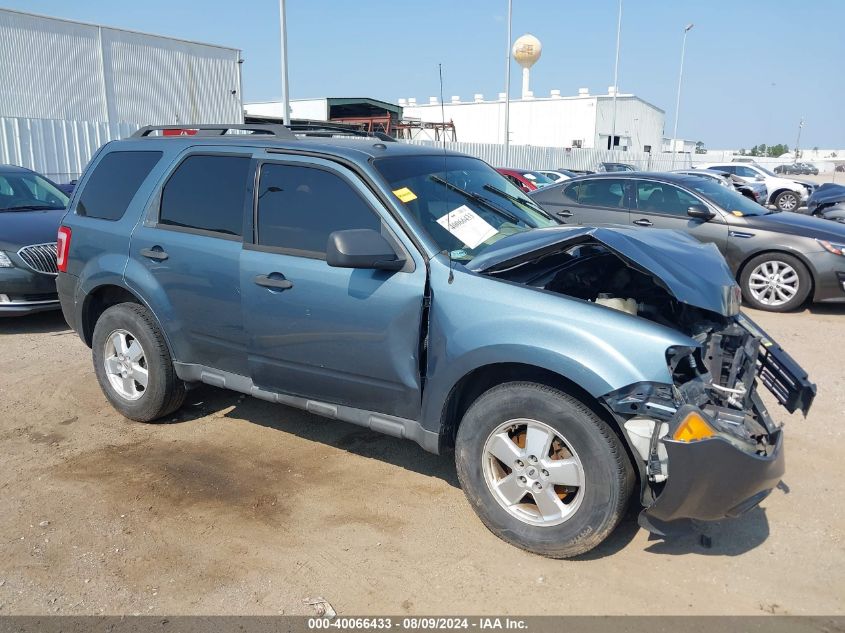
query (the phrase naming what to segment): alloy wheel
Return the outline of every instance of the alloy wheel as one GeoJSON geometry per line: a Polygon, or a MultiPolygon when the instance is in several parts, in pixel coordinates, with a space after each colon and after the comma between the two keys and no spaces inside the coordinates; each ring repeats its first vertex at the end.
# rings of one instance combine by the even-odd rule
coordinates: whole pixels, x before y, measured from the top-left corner
{"type": "Polygon", "coordinates": [[[544,422],[528,419],[514,419],[503,423],[491,433],[484,445],[482,466],[485,482],[496,500],[509,514],[526,523],[538,526],[553,526],[563,523],[576,512],[584,496],[585,474],[581,461],[566,438],[544,422]]]}
{"type": "Polygon", "coordinates": [[[145,353],[139,341],[129,332],[121,328],[112,332],[106,339],[104,347],[104,367],[110,384],[118,395],[127,400],[136,400],[143,396],[146,390],[148,382],[148,367],[145,353]]]}
{"type": "Polygon", "coordinates": [[[749,290],[754,299],[765,305],[774,306],[781,306],[792,300],[798,294],[800,282],[797,271],[791,266],[784,262],[775,260],[761,262],[751,273],[749,279],[749,290]]]}
{"type": "Polygon", "coordinates": [[[783,211],[792,211],[798,207],[799,201],[798,196],[793,193],[791,194],[785,194],[780,197],[779,201],[779,208],[783,211]]]}

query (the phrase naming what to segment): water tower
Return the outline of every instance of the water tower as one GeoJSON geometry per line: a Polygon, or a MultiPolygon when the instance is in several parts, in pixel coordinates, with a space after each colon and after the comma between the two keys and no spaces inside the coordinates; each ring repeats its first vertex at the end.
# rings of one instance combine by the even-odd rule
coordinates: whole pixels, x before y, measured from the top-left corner
{"type": "Polygon", "coordinates": [[[540,59],[542,48],[541,42],[534,36],[530,34],[525,34],[517,39],[514,44],[512,50],[513,57],[523,70],[522,97],[526,98],[531,96],[529,85],[530,79],[530,68],[540,59]]]}

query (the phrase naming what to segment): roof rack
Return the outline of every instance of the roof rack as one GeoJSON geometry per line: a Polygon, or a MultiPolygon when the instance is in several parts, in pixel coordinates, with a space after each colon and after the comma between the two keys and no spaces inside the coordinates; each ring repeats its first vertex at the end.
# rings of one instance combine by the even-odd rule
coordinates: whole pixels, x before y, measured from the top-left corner
{"type": "Polygon", "coordinates": [[[279,138],[292,139],[293,135],[289,129],[283,125],[275,124],[187,124],[185,125],[156,125],[143,127],[132,134],[131,138],[142,138],[152,136],[154,132],[161,132],[161,136],[224,136],[231,130],[251,133],[251,135],[272,136],[279,138]]]}
{"type": "Polygon", "coordinates": [[[269,136],[285,139],[294,139],[298,137],[321,137],[350,136],[376,138],[382,141],[395,142],[394,138],[381,132],[371,132],[350,126],[333,124],[329,122],[311,121],[298,121],[287,125],[272,123],[227,124],[205,124],[163,125],[145,126],[132,134],[131,138],[143,138],[153,136],[155,132],[161,132],[160,136],[224,136],[230,131],[244,132],[251,136],[269,136]]]}

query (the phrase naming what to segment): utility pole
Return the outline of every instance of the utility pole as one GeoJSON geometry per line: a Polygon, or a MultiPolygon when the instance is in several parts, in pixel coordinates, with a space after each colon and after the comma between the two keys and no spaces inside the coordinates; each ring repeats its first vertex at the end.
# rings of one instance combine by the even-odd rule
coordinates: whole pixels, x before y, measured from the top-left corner
{"type": "Polygon", "coordinates": [[[695,25],[691,23],[684,28],[684,32],[682,46],[680,62],[680,69],[678,83],[676,103],[674,127],[672,142],[673,142],[671,168],[674,168],[675,159],[677,150],[677,135],[679,115],[681,92],[683,73],[686,41],[688,33],[695,25]]]}
{"type": "Polygon", "coordinates": [[[511,49],[512,27],[512,0],[508,0],[507,19],[507,35],[506,58],[505,104],[504,119],[504,162],[505,166],[509,166],[509,116],[510,94],[511,70],[511,49]]]}
{"type": "Polygon", "coordinates": [[[287,52],[286,16],[285,7],[285,0],[279,0],[280,35],[281,53],[281,71],[282,91],[283,121],[284,125],[290,125],[290,107],[288,77],[287,52]]]}
{"type": "Polygon", "coordinates": [[[795,148],[795,158],[794,162],[798,162],[799,156],[799,151],[801,132],[803,127],[805,123],[803,117],[800,120],[798,128],[798,133],[795,148]]]}
{"type": "Polygon", "coordinates": [[[612,107],[612,125],[610,145],[610,149],[614,149],[615,145],[617,109],[618,75],[620,48],[623,0],[619,0],[618,11],[617,33],[616,40],[616,48],[614,72],[614,89],[612,107]]]}

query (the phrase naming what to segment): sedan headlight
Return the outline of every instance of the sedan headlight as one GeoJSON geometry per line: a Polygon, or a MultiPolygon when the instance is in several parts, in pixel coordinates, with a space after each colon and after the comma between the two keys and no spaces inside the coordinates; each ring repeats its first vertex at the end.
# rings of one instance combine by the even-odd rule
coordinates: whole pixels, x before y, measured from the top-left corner
{"type": "Polygon", "coordinates": [[[845,255],[845,244],[841,243],[830,242],[825,240],[818,240],[817,238],[817,242],[826,250],[836,255],[840,255],[841,256],[845,255]]]}
{"type": "Polygon", "coordinates": [[[0,251],[0,268],[9,268],[14,267],[14,265],[8,256],[4,251],[0,251]]]}

